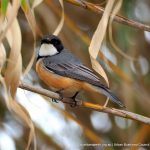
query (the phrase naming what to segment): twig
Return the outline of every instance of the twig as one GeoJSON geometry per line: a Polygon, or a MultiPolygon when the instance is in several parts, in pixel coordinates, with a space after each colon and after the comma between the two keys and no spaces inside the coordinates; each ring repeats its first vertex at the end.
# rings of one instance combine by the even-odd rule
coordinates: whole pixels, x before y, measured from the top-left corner
{"type": "MultiPolygon", "coordinates": [[[[89,2],[87,2],[83,0],[67,0],[65,1],[75,5],[82,7],[91,11],[95,12],[99,14],[103,14],[104,10],[104,8],[99,6],[99,5],[94,4],[89,2]]],[[[116,20],[116,22],[124,24],[130,26],[134,27],[141,30],[150,31],[150,26],[134,21],[119,15],[116,15],[114,19],[115,22],[116,20]]]]}
{"type": "MultiPolygon", "coordinates": [[[[90,109],[98,111],[107,113],[117,116],[125,118],[134,120],[150,125],[150,118],[137,114],[127,111],[113,108],[104,107],[100,105],[86,102],[80,100],[76,100],[79,102],[76,104],[80,107],[90,108],[90,109]]],[[[24,83],[23,83],[19,85],[19,89],[20,88],[36,93],[49,97],[55,99],[62,101],[63,103],[72,104],[72,103],[71,99],[67,98],[68,99],[64,98],[65,99],[61,100],[61,96],[57,93],[44,89],[35,87],[24,83]]]]}

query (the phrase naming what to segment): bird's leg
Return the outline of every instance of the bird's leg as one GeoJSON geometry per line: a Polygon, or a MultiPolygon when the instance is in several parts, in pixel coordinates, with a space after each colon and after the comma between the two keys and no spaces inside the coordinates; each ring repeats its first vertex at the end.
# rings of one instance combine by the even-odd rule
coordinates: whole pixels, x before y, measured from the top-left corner
{"type": "Polygon", "coordinates": [[[73,100],[73,103],[69,105],[72,107],[76,107],[77,106],[77,102],[76,98],[79,92],[80,91],[76,92],[74,96],[70,98],[73,100]]]}
{"type": "MultiPolygon", "coordinates": [[[[63,97],[61,93],[61,91],[65,90],[63,89],[57,91],[55,92],[59,94],[61,98],[59,99],[62,100],[63,98],[63,97]]],[[[52,102],[59,103],[59,101],[55,99],[52,98],[52,102]]]]}
{"type": "Polygon", "coordinates": [[[52,102],[58,103],[58,100],[52,98],[52,102]]]}

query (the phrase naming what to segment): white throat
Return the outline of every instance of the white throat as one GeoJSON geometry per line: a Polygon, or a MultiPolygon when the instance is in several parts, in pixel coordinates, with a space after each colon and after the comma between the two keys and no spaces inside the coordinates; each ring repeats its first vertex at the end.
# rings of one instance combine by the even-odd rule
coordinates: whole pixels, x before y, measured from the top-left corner
{"type": "Polygon", "coordinates": [[[42,44],[39,51],[39,55],[42,56],[52,56],[58,53],[57,49],[51,44],[42,44]]]}

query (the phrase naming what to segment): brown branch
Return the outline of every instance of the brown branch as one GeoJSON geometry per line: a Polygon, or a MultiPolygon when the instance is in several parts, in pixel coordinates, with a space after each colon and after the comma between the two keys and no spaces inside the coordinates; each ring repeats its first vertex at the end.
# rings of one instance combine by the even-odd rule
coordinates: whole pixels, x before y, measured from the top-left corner
{"type": "MultiPolygon", "coordinates": [[[[66,2],[68,2],[77,6],[79,6],[94,12],[99,14],[103,14],[104,10],[104,8],[99,6],[99,5],[94,4],[89,2],[87,2],[83,0],[66,0],[66,2]]],[[[150,26],[148,25],[143,24],[129,19],[119,15],[116,15],[114,19],[115,22],[116,20],[116,22],[124,24],[130,26],[134,27],[141,30],[150,31],[150,26]]]]}
{"type": "MultiPolygon", "coordinates": [[[[82,107],[89,108],[93,110],[94,110],[107,113],[117,116],[125,118],[134,120],[150,125],[150,118],[137,114],[127,111],[113,108],[104,107],[100,105],[91,103],[85,102],[81,100],[77,100],[78,104],[77,102],[78,107],[82,107]]],[[[19,85],[19,89],[20,88],[36,93],[49,97],[55,99],[62,101],[63,103],[72,104],[73,104],[73,101],[71,99],[67,98],[65,98],[62,100],[59,94],[45,89],[39,88],[23,83],[19,85]]]]}

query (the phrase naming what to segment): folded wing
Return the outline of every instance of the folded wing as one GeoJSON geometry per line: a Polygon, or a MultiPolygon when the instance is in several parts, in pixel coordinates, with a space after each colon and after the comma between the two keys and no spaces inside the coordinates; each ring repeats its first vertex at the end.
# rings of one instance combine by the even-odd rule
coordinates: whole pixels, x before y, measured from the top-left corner
{"type": "Polygon", "coordinates": [[[78,63],[64,62],[61,61],[61,63],[56,62],[54,63],[48,61],[48,58],[44,60],[44,64],[48,70],[55,72],[57,74],[62,76],[71,78],[79,80],[84,81],[98,87],[100,89],[99,91],[108,97],[114,102],[121,106],[121,107],[125,107],[124,106],[120,100],[120,99],[115,96],[111,91],[109,88],[102,84],[102,82],[99,77],[95,75],[93,71],[85,66],[81,63],[78,63]]]}

